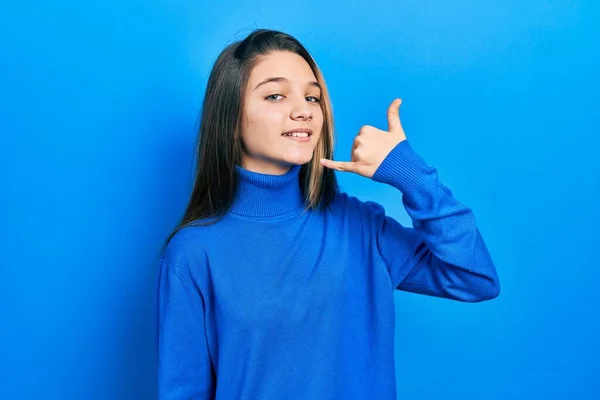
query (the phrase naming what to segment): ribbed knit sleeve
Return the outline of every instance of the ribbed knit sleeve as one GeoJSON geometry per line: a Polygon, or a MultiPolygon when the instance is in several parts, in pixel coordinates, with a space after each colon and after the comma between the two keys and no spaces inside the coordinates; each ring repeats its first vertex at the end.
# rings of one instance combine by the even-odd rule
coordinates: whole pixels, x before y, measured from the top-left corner
{"type": "Polygon", "coordinates": [[[459,202],[448,188],[439,181],[436,169],[428,165],[412,148],[407,140],[403,140],[390,152],[372,177],[373,180],[391,185],[402,193],[402,202],[413,223],[413,228],[403,226],[394,219],[386,215],[382,206],[374,202],[366,202],[370,210],[375,250],[386,265],[394,288],[406,291],[470,302],[484,301],[495,297],[499,294],[499,282],[496,269],[481,234],[476,225],[475,217],[470,209],[459,202]]]}
{"type": "Polygon", "coordinates": [[[196,286],[190,280],[189,274],[181,273],[177,271],[184,271],[190,267],[185,264],[184,257],[172,256],[179,250],[172,245],[166,255],[161,258],[158,282],[158,333],[157,337],[158,355],[158,399],[162,400],[173,399],[213,399],[215,385],[206,338],[203,299],[196,286]]]}

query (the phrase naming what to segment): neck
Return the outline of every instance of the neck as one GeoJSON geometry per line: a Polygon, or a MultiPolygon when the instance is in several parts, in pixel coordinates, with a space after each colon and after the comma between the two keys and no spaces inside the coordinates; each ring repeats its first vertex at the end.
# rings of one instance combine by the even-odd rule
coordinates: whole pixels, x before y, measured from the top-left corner
{"type": "Polygon", "coordinates": [[[299,181],[299,173],[302,166],[294,164],[286,173],[279,175],[268,174],[251,171],[236,164],[236,171],[238,175],[238,186],[231,212],[242,215],[254,217],[274,217],[301,209],[304,205],[304,200],[299,181]]]}

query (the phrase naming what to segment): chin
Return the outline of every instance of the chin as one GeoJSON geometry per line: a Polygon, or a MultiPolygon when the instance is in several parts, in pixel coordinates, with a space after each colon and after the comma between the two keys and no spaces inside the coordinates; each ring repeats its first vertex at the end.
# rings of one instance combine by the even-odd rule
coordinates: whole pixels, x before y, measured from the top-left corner
{"type": "Polygon", "coordinates": [[[295,165],[303,165],[309,163],[312,159],[313,156],[312,153],[308,156],[298,156],[287,158],[285,161],[290,164],[295,165]]]}

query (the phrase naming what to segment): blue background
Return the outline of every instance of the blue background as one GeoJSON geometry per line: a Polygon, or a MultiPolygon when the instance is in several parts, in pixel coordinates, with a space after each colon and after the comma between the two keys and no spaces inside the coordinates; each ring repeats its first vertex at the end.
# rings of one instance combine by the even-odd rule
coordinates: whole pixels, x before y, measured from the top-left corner
{"type": "MultiPolygon", "coordinates": [[[[598,7],[593,1],[480,1],[256,2],[235,1],[222,4],[189,1],[117,0],[82,2],[59,0],[52,2],[4,2],[0,16],[1,243],[0,293],[2,326],[0,330],[0,399],[150,399],[155,397],[154,288],[158,247],[182,214],[190,188],[198,114],[211,64],[225,45],[263,27],[287,31],[304,43],[322,68],[331,92],[337,127],[336,159],[348,160],[352,141],[362,124],[387,129],[386,108],[395,97],[402,97],[401,120],[414,149],[431,165],[460,201],[472,208],[500,273],[502,292],[496,301],[468,304],[399,292],[395,294],[397,321],[396,348],[398,397],[405,399],[600,399],[599,263],[600,169],[598,165],[600,77],[598,7]]],[[[338,173],[342,188],[362,199],[379,201],[397,220],[410,225],[396,189],[355,175],[338,173]]]]}

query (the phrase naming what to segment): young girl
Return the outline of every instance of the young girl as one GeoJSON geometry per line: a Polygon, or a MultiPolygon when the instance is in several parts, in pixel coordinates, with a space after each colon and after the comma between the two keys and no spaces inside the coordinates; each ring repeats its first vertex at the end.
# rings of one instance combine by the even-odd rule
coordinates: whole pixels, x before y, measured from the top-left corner
{"type": "Polygon", "coordinates": [[[438,179],[437,172],[412,150],[399,120],[400,99],[393,101],[388,110],[388,132],[364,125],[355,138],[350,162],[333,162],[334,129],[330,100],[323,76],[308,52],[295,38],[278,31],[256,30],[243,40],[227,46],[216,60],[208,81],[201,118],[195,185],[181,224],[169,238],[162,254],[159,280],[158,361],[159,399],[278,399],[396,399],[394,356],[394,289],[476,303],[499,295],[498,275],[470,209],[459,203],[438,179]],[[396,188],[414,228],[405,227],[387,215],[377,202],[362,201],[339,190],[333,170],[352,172],[396,188]]]}

